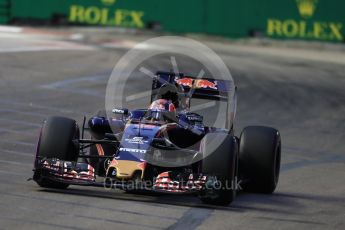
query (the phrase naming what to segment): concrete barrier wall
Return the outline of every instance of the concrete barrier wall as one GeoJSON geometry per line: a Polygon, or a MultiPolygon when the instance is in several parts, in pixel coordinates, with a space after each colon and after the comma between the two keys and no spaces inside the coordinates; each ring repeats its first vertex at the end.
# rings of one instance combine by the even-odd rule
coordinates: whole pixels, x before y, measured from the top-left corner
{"type": "Polygon", "coordinates": [[[263,36],[282,39],[298,39],[343,42],[345,34],[345,16],[343,12],[345,1],[335,0],[245,0],[176,0],[172,1],[164,0],[34,0],[0,0],[1,1],[11,1],[11,21],[27,19],[36,20],[48,20],[56,23],[110,26],[137,28],[154,28],[169,32],[186,33],[204,33],[237,38],[251,36],[263,36]]]}

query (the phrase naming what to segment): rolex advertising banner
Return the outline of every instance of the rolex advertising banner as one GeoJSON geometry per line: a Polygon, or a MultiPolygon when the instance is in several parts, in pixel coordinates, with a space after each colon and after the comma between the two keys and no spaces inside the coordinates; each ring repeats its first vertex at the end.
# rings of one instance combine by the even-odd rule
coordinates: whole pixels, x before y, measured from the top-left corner
{"type": "Polygon", "coordinates": [[[204,33],[236,38],[245,37],[252,35],[266,36],[270,38],[287,39],[314,40],[338,42],[344,42],[345,30],[345,15],[342,11],[345,7],[345,1],[337,0],[245,0],[238,1],[230,0],[142,0],[27,0],[0,0],[8,2],[11,7],[8,14],[11,18],[6,21],[31,20],[43,20],[59,22],[69,25],[83,25],[121,27],[142,29],[155,27],[165,31],[179,33],[204,33]]]}
{"type": "Polygon", "coordinates": [[[111,0],[89,1],[88,3],[82,0],[78,1],[74,1],[69,7],[68,14],[68,21],[71,23],[75,23],[95,25],[118,26],[128,27],[143,28],[145,24],[143,23],[144,10],[145,8],[143,2],[145,1],[137,1],[136,4],[132,4],[126,5],[119,3],[116,4],[116,0],[111,0]]]}
{"type": "Polygon", "coordinates": [[[344,29],[345,15],[342,11],[345,5],[345,1],[325,0],[292,0],[288,1],[272,1],[271,5],[272,7],[271,12],[267,14],[266,29],[266,35],[270,37],[307,39],[333,41],[344,41],[344,29]]]}

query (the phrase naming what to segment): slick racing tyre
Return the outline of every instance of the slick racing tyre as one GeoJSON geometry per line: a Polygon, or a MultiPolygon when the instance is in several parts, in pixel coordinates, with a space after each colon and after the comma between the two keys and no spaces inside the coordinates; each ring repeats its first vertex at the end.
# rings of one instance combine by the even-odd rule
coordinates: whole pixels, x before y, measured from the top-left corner
{"type": "Polygon", "coordinates": [[[238,154],[238,145],[234,136],[224,133],[210,133],[205,136],[201,144],[201,149],[204,157],[202,163],[202,173],[211,179],[214,175],[217,181],[207,180],[205,187],[200,194],[200,198],[205,204],[222,205],[228,205],[233,201],[236,195],[236,185],[238,154]],[[210,184],[216,182],[214,185],[210,184]]]}
{"type": "MultiPolygon", "coordinates": [[[[45,158],[56,158],[60,160],[69,161],[77,161],[79,150],[79,146],[74,143],[73,144],[73,140],[79,139],[79,129],[76,123],[76,121],[68,118],[60,117],[50,117],[44,122],[39,139],[39,143],[37,149],[37,156],[45,158]]],[[[38,178],[37,182],[41,187],[58,188],[67,188],[69,184],[66,184],[50,180],[46,178],[40,178],[40,175],[34,175],[38,178]]]]}
{"type": "Polygon", "coordinates": [[[269,194],[274,192],[278,183],[280,169],[281,151],[281,140],[280,133],[274,128],[258,126],[252,126],[244,128],[240,138],[239,157],[239,169],[243,177],[247,182],[242,185],[243,189],[249,192],[264,193],[269,194]]]}

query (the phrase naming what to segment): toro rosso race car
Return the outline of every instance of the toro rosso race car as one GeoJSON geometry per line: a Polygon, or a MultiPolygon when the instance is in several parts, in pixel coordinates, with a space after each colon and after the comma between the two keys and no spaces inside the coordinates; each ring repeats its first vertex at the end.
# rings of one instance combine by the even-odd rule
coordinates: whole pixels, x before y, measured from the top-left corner
{"type": "Polygon", "coordinates": [[[201,201],[208,204],[227,205],[233,201],[238,190],[242,189],[246,191],[261,193],[272,193],[277,186],[280,168],[281,148],[281,140],[279,132],[274,128],[259,126],[251,126],[244,129],[239,137],[234,136],[233,121],[236,111],[236,94],[230,104],[227,94],[230,88],[230,81],[205,78],[200,79],[193,77],[167,72],[157,72],[152,84],[151,105],[146,109],[129,110],[124,108],[113,109],[111,113],[101,111],[86,122],[85,116],[81,130],[75,120],[62,117],[51,117],[45,120],[40,133],[34,164],[33,180],[41,187],[64,189],[71,185],[79,185],[117,188],[127,191],[147,191],[180,194],[196,193],[201,201]],[[190,103],[193,98],[227,102],[227,112],[225,126],[221,128],[205,126],[204,117],[189,110],[190,103]],[[90,139],[84,138],[84,131],[90,131],[90,139]]]}

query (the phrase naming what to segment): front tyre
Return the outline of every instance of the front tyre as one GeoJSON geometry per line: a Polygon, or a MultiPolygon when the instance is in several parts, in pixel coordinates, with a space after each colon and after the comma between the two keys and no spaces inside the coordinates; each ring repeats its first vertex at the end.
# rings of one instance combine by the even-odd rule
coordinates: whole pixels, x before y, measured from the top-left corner
{"type": "MultiPolygon", "coordinates": [[[[44,123],[40,135],[37,148],[37,157],[44,158],[54,158],[65,161],[76,161],[79,153],[79,146],[72,142],[79,139],[79,129],[77,125],[76,121],[68,118],[60,117],[49,117],[44,123]]],[[[37,183],[42,187],[63,189],[68,187],[68,184],[63,183],[51,180],[43,177],[39,175],[39,171],[35,171],[34,178],[37,183]]]]}
{"type": "Polygon", "coordinates": [[[220,205],[229,205],[234,199],[236,195],[236,187],[238,152],[238,145],[235,137],[225,133],[208,133],[203,139],[201,143],[201,149],[203,154],[202,169],[202,173],[208,177],[216,179],[212,181],[212,179],[207,181],[204,189],[201,191],[200,196],[201,201],[207,204],[220,205]]]}
{"type": "Polygon", "coordinates": [[[249,126],[244,129],[240,138],[240,146],[239,150],[240,154],[239,161],[239,169],[244,179],[247,179],[247,183],[243,184],[243,189],[249,192],[263,193],[270,194],[274,192],[278,183],[280,170],[281,152],[281,137],[279,131],[273,128],[260,126],[249,126]]]}

